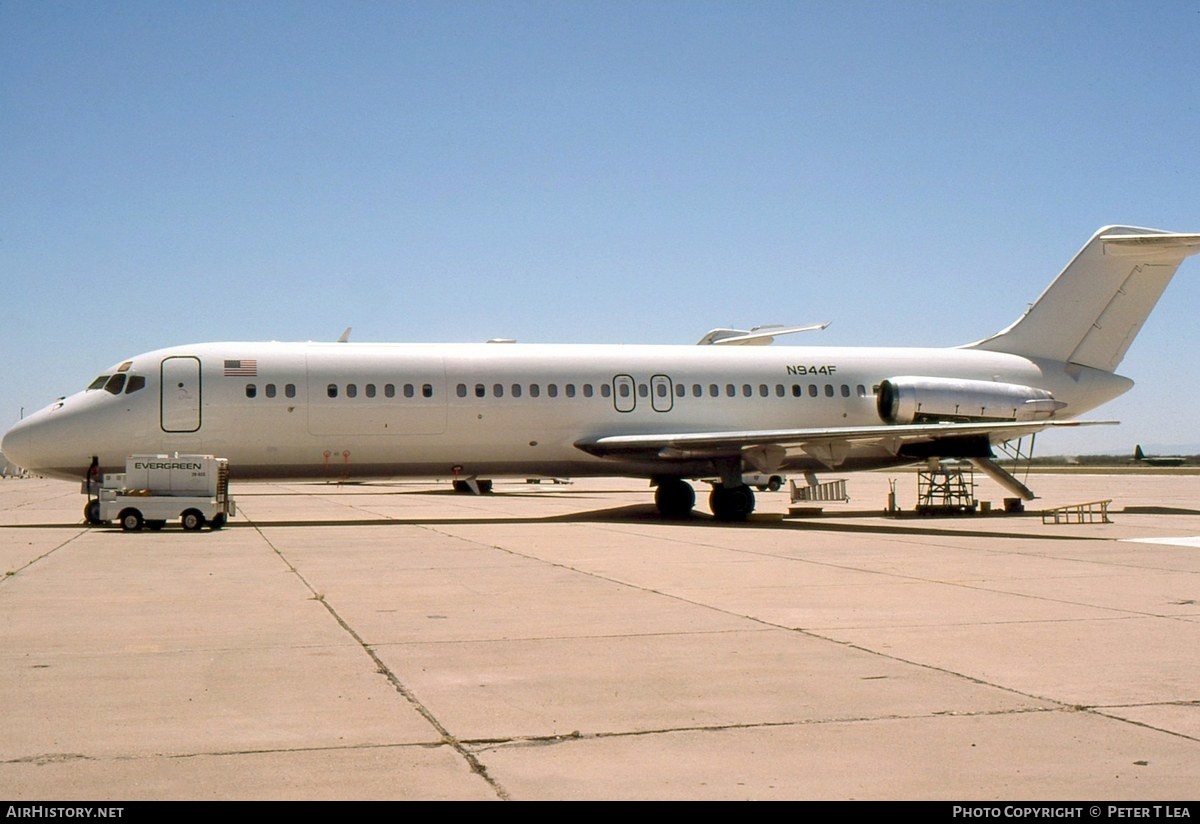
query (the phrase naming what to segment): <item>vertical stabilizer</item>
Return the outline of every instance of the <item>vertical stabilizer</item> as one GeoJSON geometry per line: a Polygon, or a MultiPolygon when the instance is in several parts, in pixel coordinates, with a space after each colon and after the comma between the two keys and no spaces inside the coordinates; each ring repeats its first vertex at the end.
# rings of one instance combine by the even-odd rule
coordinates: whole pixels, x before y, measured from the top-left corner
{"type": "Polygon", "coordinates": [[[966,347],[1069,362],[1109,372],[1114,371],[1183,259],[1200,251],[1200,234],[1176,234],[1158,230],[1110,225],[1098,231],[1019,320],[997,334],[966,347]]]}

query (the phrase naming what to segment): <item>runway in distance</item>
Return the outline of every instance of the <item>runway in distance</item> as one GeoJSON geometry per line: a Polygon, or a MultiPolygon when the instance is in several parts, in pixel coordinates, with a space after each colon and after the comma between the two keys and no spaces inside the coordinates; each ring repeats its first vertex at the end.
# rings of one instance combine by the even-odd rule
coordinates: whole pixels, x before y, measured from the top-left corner
{"type": "Polygon", "coordinates": [[[3,437],[2,452],[31,472],[81,480],[95,463],[105,472],[121,472],[127,455],[138,453],[206,453],[228,458],[233,479],[346,479],[618,476],[647,478],[663,515],[682,518],[695,507],[694,479],[714,479],[708,505],[718,520],[743,520],[754,510],[754,492],[743,482],[743,473],[807,473],[882,468],[938,458],[968,459],[1023,498],[1033,494],[995,462],[992,446],[1049,428],[1080,425],[1079,416],[1129,390],[1133,382],[1114,371],[1183,259],[1200,251],[1200,235],[1110,225],[1096,233],[1028,310],[1011,326],[973,343],[951,348],[764,346],[784,330],[714,330],[697,345],[430,344],[227,342],[177,346],[134,356],[104,371],[85,390],[59,400],[14,425],[3,437]]]}

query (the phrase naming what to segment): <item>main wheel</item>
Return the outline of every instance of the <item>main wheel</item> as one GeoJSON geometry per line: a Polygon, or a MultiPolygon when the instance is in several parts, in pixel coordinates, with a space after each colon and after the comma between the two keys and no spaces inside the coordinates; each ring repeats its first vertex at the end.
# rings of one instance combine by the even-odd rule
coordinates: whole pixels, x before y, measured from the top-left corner
{"type": "Polygon", "coordinates": [[[144,520],[140,511],[133,508],[129,508],[120,513],[119,520],[122,530],[127,532],[140,531],[144,524],[144,520]]]}
{"type": "Polygon", "coordinates": [[[227,517],[225,513],[219,513],[214,516],[210,523],[210,526],[213,531],[220,530],[226,525],[227,517]]]}
{"type": "Polygon", "coordinates": [[[166,524],[166,520],[147,520],[145,523],[146,527],[153,531],[158,531],[164,528],[166,524]]]}
{"type": "Polygon", "coordinates": [[[102,523],[100,515],[100,501],[97,499],[91,499],[85,504],[84,511],[84,517],[86,522],[90,525],[98,525],[102,523]]]}
{"type": "Polygon", "coordinates": [[[715,518],[722,521],[743,521],[755,510],[755,498],[753,490],[748,486],[727,487],[715,483],[709,497],[710,508],[715,518]]]}
{"type": "Polygon", "coordinates": [[[772,492],[778,491],[783,486],[783,481],[781,477],[776,475],[777,476],[771,476],[767,485],[767,489],[772,492]]]}
{"type": "Polygon", "coordinates": [[[478,480],[477,483],[480,494],[488,494],[492,492],[493,488],[493,480],[478,480]]]}
{"type": "Polygon", "coordinates": [[[182,513],[181,518],[181,523],[184,530],[191,531],[198,531],[205,525],[205,519],[203,515],[200,511],[193,509],[189,509],[182,513]]]}
{"type": "Polygon", "coordinates": [[[682,479],[670,478],[659,482],[655,490],[655,503],[660,513],[667,518],[687,518],[695,504],[695,492],[691,485],[682,479]]]}

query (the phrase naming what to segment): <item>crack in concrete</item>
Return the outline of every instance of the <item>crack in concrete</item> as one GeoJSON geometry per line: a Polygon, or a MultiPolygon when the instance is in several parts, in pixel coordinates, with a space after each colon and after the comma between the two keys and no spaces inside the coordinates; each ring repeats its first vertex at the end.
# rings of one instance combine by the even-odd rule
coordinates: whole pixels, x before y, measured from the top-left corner
{"type": "Polygon", "coordinates": [[[874,716],[852,716],[784,721],[683,726],[637,730],[625,730],[584,733],[578,730],[565,734],[538,736],[522,736],[500,739],[464,739],[461,743],[485,750],[529,746],[548,746],[572,741],[638,737],[665,734],[701,732],[721,732],[741,730],[780,729],[838,724],[853,724],[922,719],[937,717],[953,718],[994,717],[1041,713],[1056,713],[1075,710],[1061,707],[1029,707],[964,712],[952,711],[918,714],[889,714],[874,716]]]}
{"type": "MultiPolygon", "coordinates": [[[[788,626],[703,603],[594,572],[500,546],[487,544],[447,532],[427,527],[441,535],[499,551],[517,557],[534,561],[639,591],[671,599],[693,606],[749,621],[764,627],[792,632],[817,640],[835,644],[881,659],[904,664],[1001,691],[1008,694],[1049,704],[1048,710],[1079,712],[1089,712],[1099,717],[1153,729],[1149,725],[1110,715],[1085,707],[1069,704],[1058,699],[1037,695],[933,664],[913,660],[821,634],[814,630],[788,626]]],[[[910,577],[874,570],[861,570],[854,567],[804,559],[794,560],[841,569],[866,572],[906,579],[910,577]]],[[[1119,614],[1105,620],[1123,620],[1133,617],[1161,617],[1112,608],[1107,608],[1119,614]]],[[[740,550],[722,546],[704,545],[714,549],[787,559],[787,557],[753,550],[740,550]]],[[[989,591],[976,586],[918,578],[910,578],[917,581],[963,587],[975,591],[989,591]]],[[[1167,730],[1159,730],[1185,739],[1189,736],[1167,730]]],[[[1025,595],[1030,599],[1041,600],[1041,596],[1025,595]]],[[[997,714],[1009,714],[1005,711],[997,714]]]]}
{"type": "Polygon", "coordinates": [[[4,584],[18,576],[22,572],[26,570],[77,540],[87,533],[87,528],[82,528],[81,531],[59,544],[32,558],[14,569],[4,571],[0,576],[0,585],[4,584]]]}
{"type": "Polygon", "coordinates": [[[472,772],[480,776],[492,789],[501,800],[511,800],[508,792],[489,774],[485,765],[459,741],[396,675],[369,644],[346,622],[328,601],[302,574],[255,524],[251,524],[266,544],[287,565],[289,569],[338,624],[370,658],[376,667],[376,671],[384,676],[395,690],[438,732],[443,743],[451,747],[466,761],[472,772]]]}

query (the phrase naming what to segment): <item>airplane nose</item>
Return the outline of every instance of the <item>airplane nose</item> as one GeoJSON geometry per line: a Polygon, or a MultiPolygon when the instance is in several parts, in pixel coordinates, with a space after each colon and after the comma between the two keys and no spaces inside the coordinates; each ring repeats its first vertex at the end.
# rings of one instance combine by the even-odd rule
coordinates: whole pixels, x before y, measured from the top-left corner
{"type": "Polygon", "coordinates": [[[54,415],[63,405],[63,401],[59,400],[50,406],[27,417],[12,426],[0,440],[0,450],[8,461],[29,471],[45,474],[47,470],[54,473],[61,461],[65,438],[61,424],[54,415]]]}
{"type": "Polygon", "coordinates": [[[9,429],[0,441],[0,451],[10,463],[28,469],[33,453],[31,446],[30,430],[26,420],[22,420],[9,429]]]}

